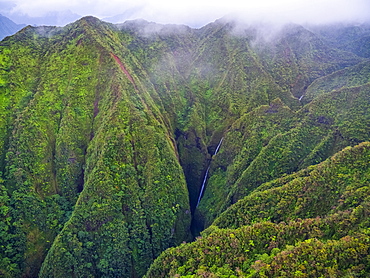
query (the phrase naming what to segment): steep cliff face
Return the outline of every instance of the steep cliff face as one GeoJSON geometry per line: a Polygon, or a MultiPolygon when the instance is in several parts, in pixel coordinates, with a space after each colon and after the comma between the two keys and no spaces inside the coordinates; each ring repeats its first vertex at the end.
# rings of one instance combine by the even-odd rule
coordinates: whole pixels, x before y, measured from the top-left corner
{"type": "Polygon", "coordinates": [[[46,254],[46,259],[39,276],[104,275],[141,276],[155,257],[163,250],[170,246],[189,239],[190,213],[187,188],[183,172],[178,160],[173,135],[167,127],[163,116],[138,77],[140,71],[134,56],[126,57],[128,51],[121,43],[117,30],[92,18],[85,18],[48,37],[53,30],[38,39],[38,30],[29,29],[20,34],[31,45],[24,51],[13,50],[12,44],[19,44],[16,37],[3,49],[10,49],[10,71],[8,76],[9,96],[21,99],[9,107],[14,108],[14,113],[7,112],[8,107],[4,107],[3,113],[8,115],[9,124],[4,126],[4,134],[11,134],[6,150],[5,184],[10,197],[11,217],[8,225],[19,229],[13,233],[24,241],[23,250],[17,250],[19,270],[28,276],[36,276],[46,254]],[[15,68],[16,59],[29,60],[33,58],[29,51],[36,57],[32,64],[37,70],[32,71],[33,85],[22,99],[23,88],[13,90],[12,86],[26,86],[21,63],[15,68]],[[23,81],[18,83],[12,75],[14,71],[23,81]],[[38,48],[34,43],[43,42],[38,48]]]}
{"type": "MultiPolygon", "coordinates": [[[[192,239],[192,234],[214,223],[228,222],[220,219],[237,205],[229,206],[283,176],[288,181],[293,173],[323,161],[345,147],[369,140],[369,107],[368,60],[357,56],[327,35],[324,29],[310,31],[300,26],[290,25],[277,32],[272,40],[261,36],[260,27],[219,20],[196,30],[185,26],[163,25],[141,21],[131,21],[118,25],[107,24],[92,17],[86,17],[63,28],[47,27],[29,27],[0,43],[0,137],[1,197],[1,250],[0,273],[5,276],[43,277],[106,276],[139,277],[145,274],[151,263],[167,248],[192,239]],[[198,207],[199,194],[208,165],[210,175],[198,207]],[[215,156],[215,150],[222,137],[222,144],[215,156]]],[[[368,33],[359,31],[358,40],[368,33]]]]}
{"type": "Polygon", "coordinates": [[[264,183],[284,175],[298,171],[310,165],[319,163],[343,148],[368,140],[369,132],[369,111],[370,105],[369,84],[359,87],[345,88],[322,95],[295,113],[277,101],[269,106],[262,106],[236,121],[225,137],[222,149],[213,162],[211,176],[206,193],[199,207],[206,219],[206,225],[210,225],[216,216],[231,204],[247,195],[264,183]]]}
{"type": "Polygon", "coordinates": [[[168,249],[153,263],[145,277],[228,277],[293,277],[310,275],[319,276],[336,276],[357,275],[364,278],[369,275],[369,243],[368,238],[369,216],[369,156],[370,146],[367,142],[353,147],[348,147],[322,163],[264,184],[259,188],[229,208],[215,220],[213,224],[195,242],[168,249]]]}

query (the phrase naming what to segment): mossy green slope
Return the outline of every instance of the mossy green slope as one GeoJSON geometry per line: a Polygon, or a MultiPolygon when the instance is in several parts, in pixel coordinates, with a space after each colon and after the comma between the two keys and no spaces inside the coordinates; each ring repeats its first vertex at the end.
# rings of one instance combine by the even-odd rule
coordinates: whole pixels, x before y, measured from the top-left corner
{"type": "MultiPolygon", "coordinates": [[[[207,226],[233,203],[257,190],[268,189],[296,179],[291,173],[324,160],[346,146],[369,140],[369,87],[366,77],[367,61],[353,54],[332,47],[315,34],[300,26],[290,26],[280,33],[277,41],[257,42],[258,26],[245,27],[241,33],[236,23],[220,20],[196,30],[185,26],[167,26],[141,21],[130,21],[120,25],[107,24],[90,16],[62,28],[48,27],[28,27],[0,43],[0,171],[1,237],[0,274],[6,277],[74,277],[141,277],[152,261],[165,249],[191,239],[190,228],[191,216],[203,218],[207,226]],[[315,79],[322,89],[319,94],[313,93],[312,101],[303,107],[298,98],[315,79]],[[195,209],[204,173],[210,163],[211,176],[203,199],[195,209]],[[335,88],[335,75],[340,73],[347,78],[359,71],[357,79],[335,88]],[[213,157],[215,149],[221,138],[225,138],[219,153],[213,157]]],[[[298,173],[311,173],[309,168],[298,173]]]]}
{"type": "Polygon", "coordinates": [[[31,122],[35,129],[33,129],[23,120],[32,114],[32,101],[36,93],[39,82],[39,76],[42,50],[45,43],[45,39],[37,39],[37,35],[30,26],[4,42],[2,46],[2,55],[4,63],[2,67],[2,75],[3,85],[1,89],[2,102],[1,115],[2,158],[1,162],[2,170],[6,172],[4,183],[6,190],[2,190],[2,198],[7,201],[3,203],[7,208],[3,220],[2,246],[8,252],[1,252],[2,271],[7,277],[18,276],[23,272],[29,275],[36,275],[46,253],[46,249],[51,243],[54,237],[58,232],[60,221],[65,221],[65,212],[58,207],[63,204],[64,200],[52,197],[51,193],[47,198],[42,192],[41,186],[46,188],[51,174],[49,150],[43,148],[48,138],[45,122],[37,123],[34,119],[40,115],[32,115],[31,122]],[[31,168],[35,162],[37,168],[31,168]],[[20,45],[19,40],[25,41],[20,45]],[[24,67],[24,71],[19,69],[24,67]],[[40,190],[38,194],[35,190],[40,190]]]}
{"type": "MultiPolygon", "coordinates": [[[[23,250],[18,250],[16,265],[7,264],[7,274],[11,276],[21,273],[27,276],[36,276],[50,246],[49,255],[44,263],[40,276],[97,275],[126,275],[139,276],[143,274],[153,259],[165,248],[188,238],[188,231],[190,224],[190,211],[185,179],[176,154],[173,141],[158,109],[135,76],[131,76],[129,72],[136,66],[134,58],[125,59],[126,49],[119,44],[119,35],[112,27],[93,18],[85,18],[48,37],[42,38],[44,44],[37,53],[40,60],[36,64],[40,73],[32,71],[38,80],[30,100],[24,107],[13,105],[22,112],[15,120],[7,153],[6,185],[10,196],[8,204],[12,205],[10,226],[14,231],[14,237],[21,237],[24,244],[23,250]],[[119,254],[112,253],[112,247],[99,246],[101,242],[116,242],[119,254]],[[116,263],[111,259],[122,257],[116,263]],[[53,244],[54,237],[60,232],[53,244]]],[[[26,61],[29,54],[12,49],[16,54],[10,58],[14,61],[19,54],[26,61]]],[[[20,86],[26,84],[9,75],[9,83],[20,86]]],[[[37,40],[38,32],[30,29],[31,43],[37,40]]],[[[20,98],[20,93],[11,89],[10,93],[20,98]]],[[[6,242],[8,248],[13,248],[13,242],[6,242]]]]}
{"type": "Polygon", "coordinates": [[[233,25],[227,22],[220,21],[206,26],[199,30],[194,30],[184,27],[162,26],[142,21],[125,23],[120,27],[123,32],[127,32],[133,36],[127,46],[138,59],[147,73],[150,83],[158,95],[157,103],[163,104],[164,113],[173,119],[171,127],[176,136],[180,160],[185,173],[189,190],[191,206],[194,207],[199,193],[203,175],[209,161],[211,150],[215,148],[226,129],[241,115],[261,105],[270,104],[277,96],[294,109],[299,108],[299,102],[291,95],[290,91],[281,89],[264,69],[250,44],[250,40],[247,36],[237,37],[232,35],[233,25]]]}
{"type": "Polygon", "coordinates": [[[263,43],[256,43],[256,49],[266,69],[273,77],[276,83],[282,87],[288,89],[294,96],[299,97],[303,95],[307,87],[316,79],[348,66],[353,66],[360,62],[362,59],[353,53],[344,51],[330,45],[323,40],[316,34],[301,26],[292,24],[280,30],[275,36],[275,38],[263,43]]]}
{"type": "Polygon", "coordinates": [[[254,26],[247,26],[243,34],[238,34],[234,31],[238,28],[237,23],[219,20],[196,31],[185,27],[162,26],[146,22],[131,22],[122,25],[120,29],[133,35],[128,46],[138,58],[145,69],[162,103],[167,115],[173,115],[176,121],[172,121],[176,136],[180,160],[185,173],[190,194],[191,207],[195,206],[205,170],[209,162],[210,156],[223,135],[232,125],[234,121],[261,105],[274,105],[273,101],[278,98],[293,111],[299,109],[299,101],[293,94],[299,97],[303,90],[315,79],[342,68],[363,61],[354,54],[344,52],[330,47],[312,33],[300,26],[290,26],[279,34],[280,38],[276,43],[266,42],[262,45],[256,44],[258,27],[254,26]],[[289,72],[283,74],[277,69],[286,70],[293,69],[291,64],[284,55],[286,47],[290,49],[291,59],[296,65],[293,73],[289,72]],[[299,86],[299,95],[293,84],[298,77],[306,80],[299,86]],[[280,80],[284,75],[285,79],[280,80]]]}
{"type": "Polygon", "coordinates": [[[370,144],[366,142],[354,147],[348,147],[320,164],[266,185],[264,190],[257,190],[229,208],[194,242],[166,250],[153,264],[145,277],[202,277],[206,275],[210,277],[292,277],[312,275],[319,276],[343,276],[351,273],[361,277],[369,275],[369,243],[368,238],[369,216],[369,160],[370,144]]]}
{"type": "Polygon", "coordinates": [[[234,228],[265,220],[269,220],[275,222],[285,221],[289,219],[317,217],[335,213],[338,211],[344,211],[360,204],[367,198],[367,188],[369,180],[369,175],[366,163],[367,147],[368,143],[363,143],[351,151],[350,147],[328,159],[328,160],[318,165],[312,166],[286,177],[278,179],[263,185],[241,200],[232,206],[217,218],[212,225],[224,228],[234,228]],[[357,156],[363,157],[365,160],[358,159],[357,156]],[[240,216],[244,219],[239,223],[240,216]]]}
{"type": "Polygon", "coordinates": [[[269,105],[263,105],[244,115],[234,122],[224,138],[220,152],[213,158],[211,167],[210,176],[207,184],[207,188],[198,208],[198,214],[205,218],[205,225],[208,226],[226,205],[225,202],[226,198],[230,193],[232,188],[243,173],[257,157],[262,150],[266,147],[272,138],[291,129],[298,123],[299,119],[294,111],[282,103],[280,99],[276,99],[269,105]]]}
{"type": "Polygon", "coordinates": [[[338,23],[328,24],[320,26],[309,26],[309,29],[314,31],[317,34],[331,46],[343,50],[351,52],[361,57],[370,58],[369,41],[370,43],[370,26],[368,22],[364,22],[363,24],[356,24],[356,25],[345,23],[338,23]]]}
{"type": "Polygon", "coordinates": [[[317,79],[309,85],[304,95],[303,102],[308,103],[321,94],[330,92],[334,90],[338,90],[342,88],[360,86],[366,84],[370,82],[370,63],[368,60],[357,64],[357,65],[340,70],[333,73],[317,79]]]}
{"type": "Polygon", "coordinates": [[[206,193],[199,206],[199,211],[205,219],[205,226],[210,225],[216,216],[230,205],[251,192],[263,183],[318,163],[324,160],[346,146],[360,143],[369,139],[369,129],[370,123],[369,108],[369,84],[358,87],[347,88],[322,95],[296,112],[291,111],[288,107],[284,107],[278,100],[270,106],[263,106],[236,121],[225,137],[220,153],[214,158],[206,193]]]}

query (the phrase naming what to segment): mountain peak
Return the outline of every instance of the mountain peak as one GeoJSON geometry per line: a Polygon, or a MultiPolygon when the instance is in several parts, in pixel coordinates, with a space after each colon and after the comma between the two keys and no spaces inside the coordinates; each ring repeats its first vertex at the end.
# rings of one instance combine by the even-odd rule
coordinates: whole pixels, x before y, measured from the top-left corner
{"type": "Polygon", "coordinates": [[[91,24],[94,24],[101,23],[101,20],[96,17],[92,16],[85,16],[83,17],[79,20],[77,21],[82,21],[87,22],[91,24]]]}

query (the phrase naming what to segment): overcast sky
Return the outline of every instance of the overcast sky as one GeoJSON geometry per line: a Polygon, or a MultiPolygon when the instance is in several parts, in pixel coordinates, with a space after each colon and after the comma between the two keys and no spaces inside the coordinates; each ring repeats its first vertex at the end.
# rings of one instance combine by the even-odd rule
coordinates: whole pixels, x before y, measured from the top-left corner
{"type": "Polygon", "coordinates": [[[278,21],[302,23],[308,22],[319,23],[335,21],[370,21],[370,0],[243,0],[184,0],[180,1],[172,0],[9,0],[0,0],[0,13],[11,18],[23,14],[33,17],[39,17],[54,11],[70,11],[81,16],[92,15],[102,19],[121,14],[123,16],[114,18],[119,21],[141,18],[160,23],[168,23],[185,24],[194,27],[199,27],[225,15],[238,13],[240,17],[246,20],[278,21]]]}

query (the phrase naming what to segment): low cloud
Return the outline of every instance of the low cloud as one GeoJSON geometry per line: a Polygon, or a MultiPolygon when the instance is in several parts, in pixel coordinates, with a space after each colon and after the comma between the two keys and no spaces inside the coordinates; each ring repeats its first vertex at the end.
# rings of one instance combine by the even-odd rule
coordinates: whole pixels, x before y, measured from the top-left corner
{"type": "Polygon", "coordinates": [[[230,0],[225,1],[197,0],[178,1],[166,0],[138,0],[134,1],[122,0],[68,0],[22,0],[0,1],[0,13],[10,17],[15,14],[26,14],[32,17],[40,17],[52,11],[63,11],[68,10],[81,16],[92,15],[101,18],[114,18],[118,21],[141,18],[159,23],[165,23],[185,24],[194,27],[199,27],[226,15],[233,15],[245,21],[312,23],[324,23],[338,21],[354,21],[361,22],[370,20],[370,1],[366,0],[267,0],[250,1],[230,0]]]}

